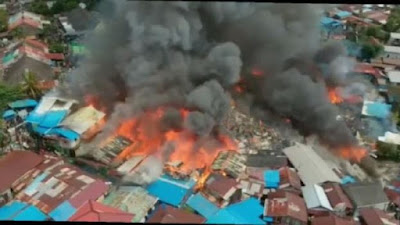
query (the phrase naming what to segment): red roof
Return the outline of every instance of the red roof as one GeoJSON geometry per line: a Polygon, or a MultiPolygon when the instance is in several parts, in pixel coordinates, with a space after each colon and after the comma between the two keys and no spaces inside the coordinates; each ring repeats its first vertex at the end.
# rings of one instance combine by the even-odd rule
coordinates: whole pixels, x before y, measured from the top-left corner
{"type": "Polygon", "coordinates": [[[297,189],[301,189],[301,181],[297,173],[289,168],[287,167],[285,167],[280,169],[280,184],[281,186],[286,184],[297,189]]]}
{"type": "Polygon", "coordinates": [[[206,221],[205,220],[204,218],[198,215],[170,206],[166,205],[161,205],[163,206],[158,207],[156,211],[150,219],[145,222],[148,223],[178,223],[185,224],[183,223],[194,224],[200,224],[206,221]]]}
{"type": "Polygon", "coordinates": [[[344,208],[353,209],[353,206],[351,202],[344,192],[340,185],[336,183],[325,183],[327,184],[323,184],[322,186],[327,196],[329,201],[333,208],[340,207],[340,205],[344,205],[346,207],[344,208]]]}
{"type": "Polygon", "coordinates": [[[132,222],[134,215],[102,204],[95,201],[87,201],[83,206],[79,208],[75,214],[68,221],[81,222],[118,222],[122,223],[124,222],[128,223],[132,222]]]}
{"type": "Polygon", "coordinates": [[[318,217],[314,217],[311,221],[311,225],[356,225],[356,223],[355,221],[351,219],[347,219],[341,218],[335,215],[331,214],[328,216],[318,217]]]}
{"type": "Polygon", "coordinates": [[[384,192],[385,192],[389,200],[393,203],[398,206],[400,206],[400,193],[397,192],[388,188],[384,188],[384,192]]]}
{"type": "Polygon", "coordinates": [[[380,77],[380,75],[379,70],[373,67],[372,65],[364,63],[359,63],[357,64],[356,64],[353,70],[353,72],[369,74],[374,76],[376,77],[380,77]]]}
{"type": "Polygon", "coordinates": [[[307,210],[304,200],[300,197],[292,193],[284,191],[279,191],[268,194],[268,200],[265,201],[265,208],[264,215],[270,217],[290,217],[306,223],[308,221],[307,210]]]}
{"type": "Polygon", "coordinates": [[[48,48],[48,46],[44,43],[34,39],[27,39],[25,40],[27,44],[32,45],[34,47],[39,48],[43,51],[47,50],[48,48]]]}
{"type": "Polygon", "coordinates": [[[365,225],[384,225],[389,223],[385,223],[381,220],[385,220],[394,224],[395,224],[399,225],[400,223],[393,218],[392,218],[385,212],[381,210],[372,208],[364,208],[360,210],[360,215],[361,219],[365,222],[365,225]]]}
{"type": "Polygon", "coordinates": [[[48,81],[44,81],[38,82],[37,86],[36,84],[37,88],[38,88],[42,90],[47,90],[51,89],[56,86],[57,82],[56,84],[56,81],[52,80],[48,81]]]}
{"type": "Polygon", "coordinates": [[[383,12],[379,11],[370,11],[372,12],[365,13],[366,18],[370,19],[374,21],[380,22],[380,21],[384,20],[388,21],[387,20],[389,16],[383,12]]]}
{"type": "Polygon", "coordinates": [[[1,193],[10,188],[12,184],[29,171],[33,169],[37,166],[43,161],[43,157],[39,156],[39,155],[29,151],[12,151],[5,156],[0,159],[0,193],[1,193]]]}
{"type": "Polygon", "coordinates": [[[207,179],[206,184],[206,189],[215,193],[219,195],[219,197],[224,197],[232,188],[237,186],[238,184],[238,182],[234,179],[218,174],[213,174],[207,179]]]}
{"type": "Polygon", "coordinates": [[[98,180],[93,183],[92,182],[89,186],[74,197],[70,199],[70,203],[76,208],[78,208],[86,202],[90,200],[96,200],[105,193],[109,190],[109,186],[106,185],[103,181],[99,180],[98,180]]]}
{"type": "Polygon", "coordinates": [[[47,53],[47,58],[51,59],[52,60],[63,60],[65,59],[64,54],[60,53],[47,53]]]}
{"type": "Polygon", "coordinates": [[[361,18],[354,16],[350,16],[350,17],[345,18],[347,19],[343,19],[350,23],[355,23],[359,25],[368,26],[372,26],[373,24],[363,21],[361,18]]]}

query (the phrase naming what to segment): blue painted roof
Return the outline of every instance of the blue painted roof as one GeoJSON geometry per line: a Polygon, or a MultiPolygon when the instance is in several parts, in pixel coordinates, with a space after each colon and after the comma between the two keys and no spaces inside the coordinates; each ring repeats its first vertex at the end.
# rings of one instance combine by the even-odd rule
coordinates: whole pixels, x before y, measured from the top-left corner
{"type": "Polygon", "coordinates": [[[26,122],[34,124],[38,124],[42,121],[45,116],[45,114],[41,114],[37,113],[34,109],[34,111],[30,112],[26,118],[26,122]]]}
{"type": "Polygon", "coordinates": [[[341,181],[342,184],[355,183],[356,182],[354,178],[350,176],[346,176],[342,178],[341,181]]]}
{"type": "Polygon", "coordinates": [[[322,17],[320,21],[322,23],[320,24],[327,25],[334,23],[336,21],[334,19],[327,17],[322,17]]]}
{"type": "Polygon", "coordinates": [[[27,99],[23,100],[18,100],[14,102],[8,104],[10,108],[28,108],[37,106],[38,102],[36,100],[32,99],[27,99]]]}
{"type": "Polygon", "coordinates": [[[265,186],[268,188],[277,188],[279,186],[280,180],[280,174],[278,170],[268,170],[264,171],[264,176],[265,186]]]}
{"type": "Polygon", "coordinates": [[[219,209],[219,208],[199,193],[196,194],[191,196],[186,203],[186,204],[201,215],[206,218],[208,218],[216,213],[219,209]]]}
{"type": "Polygon", "coordinates": [[[226,223],[233,224],[265,224],[265,222],[260,218],[263,213],[263,207],[257,199],[252,197],[244,201],[230,205],[223,209],[221,209],[207,220],[206,224],[228,224],[226,223]]]}
{"type": "Polygon", "coordinates": [[[12,203],[7,204],[0,208],[0,220],[9,220],[18,214],[23,208],[27,207],[27,204],[22,202],[16,201],[10,202],[12,203]]]}
{"type": "Polygon", "coordinates": [[[36,207],[32,205],[31,205],[25,209],[21,212],[15,217],[12,219],[15,221],[45,221],[47,218],[47,216],[41,211],[36,207]]]}
{"type": "Polygon", "coordinates": [[[57,111],[50,111],[46,113],[44,117],[41,121],[39,125],[42,127],[46,127],[50,128],[55,127],[67,116],[68,111],[64,110],[59,110],[57,111]]]}
{"type": "Polygon", "coordinates": [[[36,207],[32,205],[29,205],[25,203],[17,201],[14,201],[0,208],[0,220],[4,220],[25,221],[45,221],[47,217],[45,217],[47,216],[36,207]]]}
{"type": "Polygon", "coordinates": [[[156,181],[151,184],[147,187],[147,191],[152,195],[158,197],[160,201],[171,205],[177,207],[179,207],[189,190],[192,189],[196,182],[193,180],[186,181],[178,180],[174,179],[166,175],[164,175],[156,181]]]}
{"type": "Polygon", "coordinates": [[[16,116],[16,112],[13,110],[6,110],[3,114],[3,119],[11,119],[15,117],[16,116]]]}
{"type": "Polygon", "coordinates": [[[50,217],[55,221],[67,221],[77,210],[68,202],[70,201],[65,201],[57,207],[52,211],[49,214],[50,217]]]}
{"type": "Polygon", "coordinates": [[[352,15],[350,12],[346,11],[340,11],[335,14],[335,15],[342,19],[348,17],[352,15]]]}
{"type": "Polygon", "coordinates": [[[378,102],[375,102],[371,103],[366,103],[366,113],[370,116],[379,118],[383,119],[388,117],[390,115],[391,105],[390,105],[383,103],[378,102]]]}

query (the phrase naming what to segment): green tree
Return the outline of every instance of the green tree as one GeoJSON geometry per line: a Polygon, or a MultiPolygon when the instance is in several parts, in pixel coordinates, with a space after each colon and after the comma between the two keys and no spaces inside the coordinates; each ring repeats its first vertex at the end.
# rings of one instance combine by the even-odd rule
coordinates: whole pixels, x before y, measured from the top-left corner
{"type": "Polygon", "coordinates": [[[396,7],[397,8],[392,9],[389,17],[388,18],[387,22],[384,26],[384,29],[388,32],[397,32],[400,28],[400,8],[396,7]]]}
{"type": "Polygon", "coordinates": [[[9,134],[6,129],[5,122],[4,120],[0,120],[0,149],[3,150],[3,148],[7,146],[10,142],[11,139],[10,138],[9,134]]]}
{"type": "Polygon", "coordinates": [[[378,56],[383,51],[383,47],[382,45],[378,45],[366,42],[362,44],[361,54],[363,59],[368,60],[369,60],[378,56]]]}
{"type": "Polygon", "coordinates": [[[18,100],[22,98],[25,98],[26,96],[23,91],[21,87],[19,86],[5,85],[7,84],[0,83],[0,111],[4,111],[7,107],[8,103],[18,100]]]}
{"type": "Polygon", "coordinates": [[[8,25],[8,14],[5,9],[0,9],[0,32],[4,32],[7,31],[8,25]]]}
{"type": "Polygon", "coordinates": [[[79,5],[79,1],[77,0],[56,0],[51,9],[52,14],[58,14],[64,12],[66,12],[78,7],[79,5]]]}
{"type": "Polygon", "coordinates": [[[400,162],[400,148],[398,145],[386,143],[384,142],[378,141],[377,144],[377,156],[381,158],[386,160],[390,160],[398,162],[400,162]]]}
{"type": "Polygon", "coordinates": [[[65,48],[63,44],[61,43],[52,43],[49,47],[49,51],[52,53],[63,53],[65,52],[65,48]]]}
{"type": "Polygon", "coordinates": [[[24,80],[22,83],[22,88],[25,93],[32,98],[37,99],[39,99],[42,95],[43,94],[39,88],[38,87],[38,82],[35,73],[29,71],[24,74],[24,80]]]}
{"type": "Polygon", "coordinates": [[[19,27],[18,27],[14,29],[13,29],[11,33],[11,35],[15,38],[20,39],[24,38],[25,34],[23,30],[19,27]]]}
{"type": "Polygon", "coordinates": [[[42,0],[37,0],[31,3],[30,10],[35,13],[42,15],[48,16],[51,15],[51,11],[48,7],[46,3],[46,1],[42,0]]]}

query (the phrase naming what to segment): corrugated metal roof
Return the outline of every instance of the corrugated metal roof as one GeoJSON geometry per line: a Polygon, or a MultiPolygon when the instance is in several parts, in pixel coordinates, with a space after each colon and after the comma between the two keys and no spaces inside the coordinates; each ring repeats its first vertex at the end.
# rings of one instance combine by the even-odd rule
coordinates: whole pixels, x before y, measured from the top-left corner
{"type": "Polygon", "coordinates": [[[314,184],[315,185],[310,185],[303,187],[302,188],[303,197],[306,203],[308,209],[319,208],[321,207],[329,210],[333,210],[325,193],[322,187],[318,185],[314,184]]]}
{"type": "Polygon", "coordinates": [[[120,210],[134,214],[134,218],[133,218],[132,222],[142,222],[145,217],[150,209],[152,209],[158,200],[157,198],[150,195],[148,193],[144,188],[132,186],[133,187],[126,187],[122,186],[117,190],[112,192],[104,199],[103,203],[107,205],[115,208],[119,208],[120,210]]]}
{"type": "Polygon", "coordinates": [[[390,53],[395,53],[400,54],[400,47],[394,46],[384,46],[384,51],[390,53]]]}
{"type": "Polygon", "coordinates": [[[313,148],[296,142],[296,145],[287,148],[283,150],[283,151],[298,171],[298,173],[301,179],[306,185],[319,184],[328,181],[336,182],[340,183],[340,179],[333,171],[325,161],[315,152],[313,148]]]}
{"type": "Polygon", "coordinates": [[[52,211],[49,214],[50,217],[55,221],[67,221],[77,210],[76,208],[71,205],[69,201],[65,201],[57,207],[52,211]]]}
{"type": "Polygon", "coordinates": [[[77,212],[71,217],[70,217],[68,221],[72,221],[77,222],[77,221],[84,222],[112,222],[127,223],[132,222],[134,215],[129,213],[124,212],[118,209],[110,207],[94,201],[87,201],[83,206],[79,208],[77,212]]]}
{"type": "Polygon", "coordinates": [[[14,201],[7,204],[0,208],[0,220],[8,220],[16,215],[23,209],[28,206],[27,204],[19,201],[14,201]]]}
{"type": "Polygon", "coordinates": [[[50,128],[58,126],[61,121],[65,118],[68,113],[68,111],[64,110],[60,110],[58,111],[50,111],[45,114],[44,118],[40,121],[39,125],[42,127],[46,127],[50,128]]]}
{"type": "Polygon", "coordinates": [[[340,184],[334,183],[325,183],[327,184],[323,184],[323,187],[327,197],[332,207],[333,208],[334,208],[344,205],[346,208],[351,209],[353,208],[352,204],[349,199],[344,193],[343,189],[340,186],[340,184]]]}
{"type": "Polygon", "coordinates": [[[267,217],[278,218],[287,217],[291,217],[306,223],[308,219],[307,214],[307,210],[306,205],[303,198],[298,195],[285,191],[279,190],[276,192],[272,192],[268,194],[268,198],[265,202],[264,216],[267,217]]]}
{"type": "Polygon", "coordinates": [[[389,201],[385,193],[384,193],[382,185],[378,182],[374,183],[359,183],[344,185],[343,188],[344,191],[351,200],[355,203],[356,207],[370,206],[371,205],[383,203],[389,203],[389,201]]]}
{"type": "Polygon", "coordinates": [[[25,209],[18,214],[18,215],[13,218],[14,221],[46,221],[47,217],[47,216],[36,207],[32,205],[31,205],[25,209]]]}
{"type": "Polygon", "coordinates": [[[206,224],[265,224],[264,220],[259,219],[263,212],[263,208],[259,201],[252,197],[244,201],[230,205],[223,209],[221,209],[207,220],[206,224]]]}
{"type": "Polygon", "coordinates": [[[150,194],[159,198],[159,200],[168,204],[172,205],[176,207],[180,206],[184,198],[187,194],[194,186],[196,182],[193,180],[186,181],[178,180],[172,178],[167,175],[163,175],[162,177],[148,186],[147,189],[150,194]]]}
{"type": "Polygon", "coordinates": [[[167,205],[160,205],[156,210],[152,216],[151,214],[151,216],[146,223],[158,223],[162,224],[167,223],[171,223],[178,224],[176,223],[197,224],[202,224],[205,220],[204,218],[198,215],[167,205]]]}
{"type": "Polygon", "coordinates": [[[362,109],[362,114],[366,116],[369,116],[383,119],[388,117],[390,114],[391,108],[392,106],[388,104],[377,102],[368,101],[364,101],[364,103],[362,109]]]}
{"type": "Polygon", "coordinates": [[[3,119],[7,119],[6,120],[14,118],[16,116],[16,112],[12,110],[6,110],[3,114],[3,119]]]}
{"type": "Polygon", "coordinates": [[[10,108],[17,109],[24,108],[28,108],[37,106],[37,104],[38,104],[36,100],[32,99],[27,99],[23,100],[18,100],[8,104],[10,108]]]}
{"type": "Polygon", "coordinates": [[[66,118],[61,125],[65,126],[78,133],[78,134],[82,134],[102,119],[103,119],[105,115],[106,114],[102,112],[97,110],[93,107],[92,106],[88,106],[78,110],[78,111],[71,115],[66,118]]]}
{"type": "Polygon", "coordinates": [[[387,74],[389,79],[391,83],[400,83],[400,71],[395,70],[393,71],[389,71],[387,74]]]}
{"type": "Polygon", "coordinates": [[[60,135],[58,136],[60,136],[70,140],[75,140],[79,139],[80,135],[77,133],[71,130],[64,128],[52,128],[50,134],[60,135]]]}
{"type": "Polygon", "coordinates": [[[11,187],[12,184],[20,178],[26,173],[34,168],[38,165],[43,161],[43,157],[40,156],[32,152],[28,151],[14,151],[9,153],[5,156],[0,159],[0,192],[3,192],[11,187]]]}
{"type": "Polygon", "coordinates": [[[186,204],[201,215],[206,218],[208,218],[215,214],[219,209],[219,208],[203,196],[202,195],[201,193],[197,193],[197,194],[191,196],[186,203],[186,204]]]}
{"type": "Polygon", "coordinates": [[[266,170],[264,173],[264,175],[265,187],[270,188],[277,188],[279,187],[280,179],[280,174],[278,170],[266,170]]]}

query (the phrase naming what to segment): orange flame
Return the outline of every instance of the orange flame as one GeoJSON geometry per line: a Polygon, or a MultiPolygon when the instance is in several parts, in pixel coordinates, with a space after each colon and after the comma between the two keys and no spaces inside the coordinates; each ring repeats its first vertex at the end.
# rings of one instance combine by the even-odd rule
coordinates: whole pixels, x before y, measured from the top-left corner
{"type": "Polygon", "coordinates": [[[243,87],[239,86],[241,85],[236,85],[234,88],[234,90],[238,93],[243,93],[244,91],[243,87]]]}
{"type": "Polygon", "coordinates": [[[95,108],[100,111],[105,112],[106,112],[106,107],[102,105],[98,97],[94,95],[86,95],[84,98],[85,103],[87,106],[91,106],[95,108]]]}
{"type": "Polygon", "coordinates": [[[362,159],[367,156],[368,153],[366,149],[359,147],[346,147],[339,149],[339,156],[340,156],[345,159],[349,160],[353,160],[357,162],[361,162],[362,159]]]}
{"type": "MultiPolygon", "coordinates": [[[[154,110],[145,112],[139,116],[123,122],[117,130],[114,136],[123,136],[131,140],[134,143],[122,151],[116,159],[123,160],[136,155],[154,155],[160,158],[164,161],[180,161],[184,164],[178,169],[185,173],[189,173],[195,169],[205,167],[211,165],[213,161],[220,151],[227,150],[237,150],[236,143],[227,136],[219,135],[215,144],[202,144],[199,137],[187,130],[163,130],[161,120],[165,111],[165,107],[161,107],[154,110]],[[170,154],[163,154],[168,151],[170,154]],[[167,148],[173,148],[167,150],[167,148]]],[[[186,109],[180,109],[181,115],[184,120],[190,112],[186,109]]]]}
{"type": "Polygon", "coordinates": [[[329,99],[332,104],[338,104],[343,102],[343,99],[342,98],[338,93],[336,89],[328,89],[328,95],[329,99]]]}
{"type": "Polygon", "coordinates": [[[205,171],[202,174],[199,178],[196,185],[195,190],[197,191],[203,189],[208,178],[211,174],[212,171],[210,167],[206,167],[205,171]]]}

